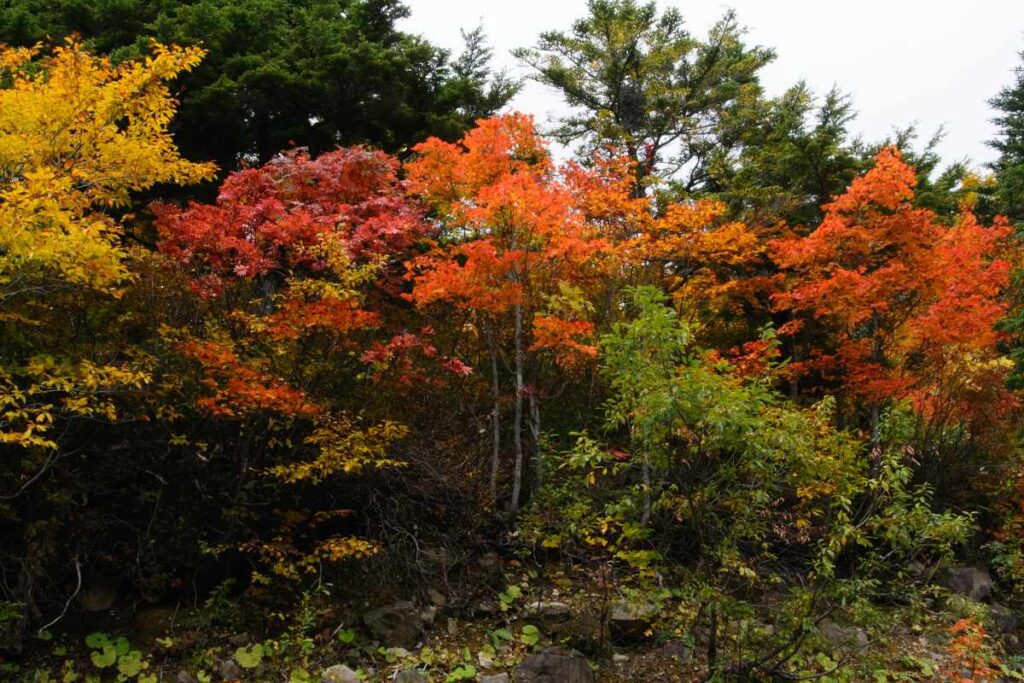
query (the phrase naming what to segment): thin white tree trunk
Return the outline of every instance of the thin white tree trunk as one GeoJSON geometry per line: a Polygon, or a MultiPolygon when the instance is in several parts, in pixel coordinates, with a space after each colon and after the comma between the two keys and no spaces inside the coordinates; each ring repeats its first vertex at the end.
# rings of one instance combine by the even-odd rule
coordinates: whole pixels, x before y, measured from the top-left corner
{"type": "Polygon", "coordinates": [[[511,513],[519,510],[522,482],[523,451],[522,432],[523,395],[524,391],[523,374],[524,356],[522,334],[522,305],[518,303],[515,307],[515,387],[516,393],[513,432],[515,457],[512,493],[509,506],[511,513]]]}
{"type": "Polygon", "coordinates": [[[496,503],[498,495],[498,481],[500,469],[500,450],[501,446],[500,423],[500,388],[497,351],[493,337],[492,329],[489,322],[485,328],[485,333],[490,353],[493,402],[491,417],[492,427],[492,452],[489,491],[492,504],[496,503]]]}

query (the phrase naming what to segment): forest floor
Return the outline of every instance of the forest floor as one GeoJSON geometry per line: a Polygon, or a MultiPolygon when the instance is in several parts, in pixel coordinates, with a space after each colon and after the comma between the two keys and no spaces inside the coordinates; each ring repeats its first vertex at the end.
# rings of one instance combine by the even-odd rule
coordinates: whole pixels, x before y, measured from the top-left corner
{"type": "Polygon", "coordinates": [[[836,610],[809,630],[793,657],[770,672],[739,673],[779,640],[771,625],[741,620],[720,621],[713,640],[705,623],[678,591],[666,590],[645,603],[633,592],[603,587],[587,573],[556,570],[543,574],[505,569],[501,581],[485,581],[469,596],[452,595],[437,587],[382,605],[379,600],[347,601],[334,598],[328,586],[306,594],[295,603],[270,611],[250,595],[233,595],[229,587],[194,605],[133,605],[120,600],[91,612],[78,610],[50,632],[34,637],[21,657],[0,664],[0,680],[68,683],[110,681],[193,683],[228,681],[355,683],[359,681],[414,683],[465,681],[559,683],[650,681],[758,681],[817,680],[826,683],[960,680],[950,670],[951,626],[964,615],[989,624],[996,635],[987,646],[998,661],[999,678],[976,678],[963,670],[964,680],[1024,680],[1021,659],[1004,654],[1017,648],[1017,620],[997,605],[988,605],[936,589],[932,598],[878,608],[867,621],[836,610]],[[711,657],[721,674],[709,680],[711,657]]]}

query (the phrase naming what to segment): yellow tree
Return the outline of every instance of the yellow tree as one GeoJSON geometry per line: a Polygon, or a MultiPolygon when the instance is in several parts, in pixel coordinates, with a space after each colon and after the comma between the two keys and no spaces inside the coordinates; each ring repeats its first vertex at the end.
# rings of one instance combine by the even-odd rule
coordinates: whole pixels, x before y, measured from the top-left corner
{"type": "Polygon", "coordinates": [[[80,586],[84,559],[62,539],[82,501],[75,498],[82,474],[71,461],[82,452],[78,446],[95,442],[98,424],[124,420],[133,409],[124,397],[134,396],[150,377],[144,355],[111,317],[119,314],[112,304],[132,281],[131,254],[124,238],[131,194],[161,183],[191,183],[213,175],[213,166],[182,160],[167,129],[176,107],[168,85],[173,78],[200,62],[202,50],[154,45],[151,57],[115,66],[71,41],[47,54],[35,49],[0,49],[0,447],[5,455],[0,473],[0,519],[6,527],[0,561],[11,580],[3,597],[45,625],[57,621],[43,610],[59,601],[43,580],[56,565],[71,571],[51,585],[80,586]]]}
{"type": "MultiPolygon", "coordinates": [[[[114,66],[106,59],[91,55],[71,39],[48,55],[37,50],[0,48],[0,325],[50,327],[41,324],[40,316],[61,314],[53,305],[55,295],[80,288],[116,297],[130,278],[122,222],[113,211],[128,204],[131,194],[159,183],[192,183],[212,176],[213,165],[188,162],[180,157],[168,130],[176,105],[167,86],[171,79],[197,65],[204,54],[201,49],[155,46],[151,57],[114,66]]],[[[39,348],[38,337],[34,343],[6,349],[0,369],[0,442],[53,449],[57,446],[47,435],[57,412],[113,417],[113,404],[105,396],[117,388],[128,388],[146,381],[145,373],[115,364],[98,364],[70,353],[56,360],[50,350],[66,350],[60,339],[50,348],[39,348]]]]}

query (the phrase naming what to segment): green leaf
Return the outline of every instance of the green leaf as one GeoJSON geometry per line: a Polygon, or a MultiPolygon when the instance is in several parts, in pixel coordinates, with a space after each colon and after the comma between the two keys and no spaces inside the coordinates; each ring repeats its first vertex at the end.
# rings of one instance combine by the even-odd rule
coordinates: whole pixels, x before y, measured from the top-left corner
{"type": "Polygon", "coordinates": [[[522,627],[522,634],[520,637],[521,642],[530,647],[536,645],[540,639],[540,631],[536,626],[528,624],[522,627]]]}
{"type": "Polygon", "coordinates": [[[130,649],[130,644],[127,638],[123,637],[119,637],[113,644],[114,649],[118,655],[124,655],[128,653],[130,649]]]}
{"type": "Polygon", "coordinates": [[[521,596],[522,592],[519,586],[511,585],[498,595],[502,611],[507,611],[513,602],[521,596]]]}
{"type": "Polygon", "coordinates": [[[453,683],[460,681],[474,679],[476,676],[476,668],[470,664],[462,664],[447,675],[446,683],[453,683]]]}
{"type": "Polygon", "coordinates": [[[132,651],[118,658],[118,669],[121,674],[129,678],[136,676],[149,666],[142,659],[141,651],[132,651]]]}
{"type": "Polygon", "coordinates": [[[261,644],[257,643],[247,647],[239,647],[236,651],[234,657],[238,664],[243,668],[250,669],[259,666],[262,661],[264,654],[264,649],[261,644]]]}
{"type": "Polygon", "coordinates": [[[102,649],[110,644],[107,634],[100,632],[95,632],[86,636],[85,643],[89,648],[96,649],[102,649]]]}
{"type": "Polygon", "coordinates": [[[344,644],[352,644],[356,638],[356,631],[352,628],[344,628],[346,629],[339,630],[337,634],[337,639],[344,644]]]}
{"type": "Polygon", "coordinates": [[[115,649],[111,646],[108,645],[103,647],[102,651],[93,651],[91,654],[91,659],[94,665],[99,668],[106,668],[112,666],[117,660],[118,655],[115,649]]]}
{"type": "Polygon", "coordinates": [[[514,640],[513,634],[507,629],[497,629],[488,633],[491,644],[495,651],[499,650],[501,648],[502,642],[514,640]]]}

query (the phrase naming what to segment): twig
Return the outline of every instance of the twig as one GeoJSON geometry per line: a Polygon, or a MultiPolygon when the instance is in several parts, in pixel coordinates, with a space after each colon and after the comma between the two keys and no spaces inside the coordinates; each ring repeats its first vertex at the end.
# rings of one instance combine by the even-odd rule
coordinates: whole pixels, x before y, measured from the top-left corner
{"type": "Polygon", "coordinates": [[[50,455],[47,460],[39,471],[27,481],[16,491],[12,494],[8,495],[0,495],[0,500],[12,500],[18,497],[23,493],[49,469],[61,455],[50,455]]]}
{"type": "Polygon", "coordinates": [[[82,585],[81,564],[76,556],[75,563],[77,582],[76,588],[72,595],[68,598],[61,613],[54,619],[43,626],[37,631],[37,635],[41,633],[57,623],[66,615],[71,603],[78,594],[82,585]]]}

